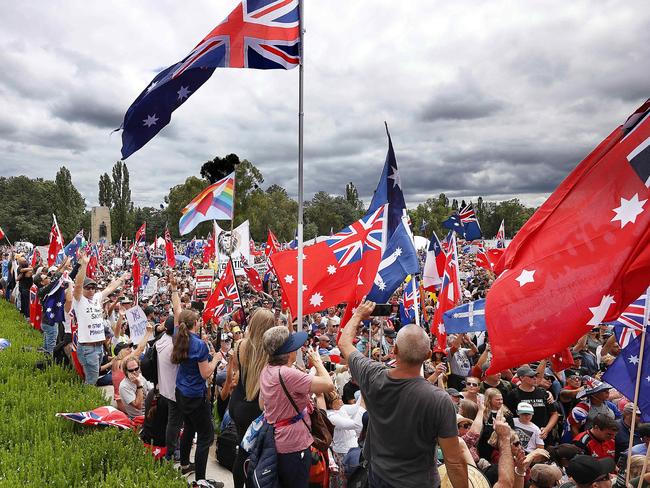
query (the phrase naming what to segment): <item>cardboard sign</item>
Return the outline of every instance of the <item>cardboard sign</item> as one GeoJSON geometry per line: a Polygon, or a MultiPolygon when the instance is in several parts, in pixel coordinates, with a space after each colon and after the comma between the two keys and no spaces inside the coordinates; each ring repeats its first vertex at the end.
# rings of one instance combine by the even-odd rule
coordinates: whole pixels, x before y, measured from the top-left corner
{"type": "Polygon", "coordinates": [[[214,280],[214,269],[202,269],[196,271],[195,279],[196,283],[195,292],[195,299],[198,301],[206,301],[212,289],[214,280]]]}
{"type": "Polygon", "coordinates": [[[156,276],[150,276],[150,277],[142,293],[143,297],[150,297],[156,293],[158,289],[158,277],[156,276]]]}
{"type": "Polygon", "coordinates": [[[126,316],[130,331],[130,338],[134,345],[138,344],[146,334],[146,329],[148,322],[144,313],[144,312],[140,306],[134,306],[126,311],[126,316]]]}

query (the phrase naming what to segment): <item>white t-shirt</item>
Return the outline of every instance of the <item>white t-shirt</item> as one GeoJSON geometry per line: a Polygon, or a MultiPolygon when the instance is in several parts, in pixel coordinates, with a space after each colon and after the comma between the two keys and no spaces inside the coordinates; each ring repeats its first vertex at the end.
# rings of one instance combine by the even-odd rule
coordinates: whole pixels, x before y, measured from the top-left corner
{"type": "Polygon", "coordinates": [[[172,337],[165,333],[155,342],[158,359],[158,387],[161,395],[171,401],[176,401],[175,394],[176,378],[179,365],[171,363],[171,356],[173,348],[173,342],[172,337]]]}
{"type": "MultiPolygon", "coordinates": [[[[137,392],[137,386],[126,377],[120,382],[119,391],[120,397],[124,404],[125,408],[125,413],[131,418],[145,414],[145,402],[143,401],[140,409],[139,409],[130,404],[135,401],[137,392]]],[[[145,399],[152,386],[148,381],[141,376],[140,381],[143,388],[143,392],[145,399]]]]}
{"type": "Polygon", "coordinates": [[[514,429],[518,436],[524,450],[529,453],[536,449],[538,446],[543,447],[545,442],[540,438],[541,432],[539,427],[531,422],[528,424],[522,424],[518,417],[513,418],[514,425],[514,429]]]}
{"type": "Polygon", "coordinates": [[[79,300],[73,299],[73,307],[78,323],[78,342],[81,344],[101,341],[105,340],[103,313],[101,305],[102,297],[102,292],[97,292],[90,300],[82,295],[79,300]]]}
{"type": "Polygon", "coordinates": [[[71,334],[72,332],[71,324],[72,316],[72,310],[69,312],[65,312],[65,309],[64,311],[64,333],[71,334]]]}

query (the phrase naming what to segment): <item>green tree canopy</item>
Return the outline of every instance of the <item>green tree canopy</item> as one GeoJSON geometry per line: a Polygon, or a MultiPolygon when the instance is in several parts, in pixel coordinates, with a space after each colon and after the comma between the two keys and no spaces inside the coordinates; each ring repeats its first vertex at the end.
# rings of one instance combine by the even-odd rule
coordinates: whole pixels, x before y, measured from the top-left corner
{"type": "MultiPolygon", "coordinates": [[[[57,173],[55,179],[56,190],[51,201],[53,210],[57,217],[60,229],[65,239],[69,240],[81,230],[85,212],[85,201],[72,182],[71,172],[63,165],[57,173]]],[[[91,229],[85,229],[87,237],[91,229]]]]}
{"type": "Polygon", "coordinates": [[[121,161],[117,161],[113,167],[111,188],[112,192],[112,204],[111,217],[112,235],[113,241],[118,241],[121,235],[126,238],[133,233],[132,224],[132,220],[133,204],[131,200],[131,194],[128,168],[125,163],[121,161]]]}

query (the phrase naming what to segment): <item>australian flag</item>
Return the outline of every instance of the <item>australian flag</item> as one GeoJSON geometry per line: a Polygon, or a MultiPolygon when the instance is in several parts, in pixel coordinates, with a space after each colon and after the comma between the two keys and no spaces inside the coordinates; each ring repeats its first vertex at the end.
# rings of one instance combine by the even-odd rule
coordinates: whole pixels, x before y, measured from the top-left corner
{"type": "Polygon", "coordinates": [[[415,309],[416,300],[419,300],[419,285],[416,278],[414,276],[413,280],[406,284],[403,293],[403,299],[399,306],[400,316],[400,322],[402,326],[410,324],[415,322],[416,307],[415,309]]]}
{"type": "Polygon", "coordinates": [[[645,311],[647,296],[644,294],[629,305],[616,321],[607,323],[607,325],[612,325],[614,328],[614,333],[621,348],[625,348],[633,337],[638,337],[643,329],[643,319],[645,311]]]}
{"type": "MultiPolygon", "coordinates": [[[[628,346],[621,350],[621,351],[615,360],[603,375],[602,380],[610,384],[619,392],[629,399],[634,398],[634,391],[636,382],[638,365],[640,360],[641,342],[642,336],[640,335],[630,342],[628,346]]],[[[650,341],[646,339],[644,347],[644,357],[640,375],[641,379],[639,389],[638,406],[641,412],[641,418],[643,422],[650,422],[650,341]]]]}
{"type": "Polygon", "coordinates": [[[299,0],[278,1],[274,0],[244,0],[218,25],[182,60],[162,71],[154,78],[128,109],[122,124],[122,158],[125,159],[143,146],[170,122],[172,112],[182,105],[204,83],[209,79],[216,68],[290,69],[299,65],[299,0]]]}
{"type": "Polygon", "coordinates": [[[408,275],[419,273],[419,264],[417,254],[411,238],[405,226],[405,222],[401,222],[395,231],[389,241],[378,269],[373,286],[368,295],[368,299],[380,303],[385,303],[408,275]]]}
{"type": "Polygon", "coordinates": [[[74,263],[77,261],[77,254],[79,250],[85,242],[83,229],[81,230],[63,249],[62,253],[59,253],[56,260],[57,264],[61,263],[65,256],[71,257],[74,263]]]}
{"type": "Polygon", "coordinates": [[[402,221],[402,217],[406,214],[406,207],[401,185],[401,179],[399,173],[390,135],[387,128],[387,132],[389,145],[384,167],[379,182],[368,210],[368,214],[371,214],[384,204],[388,203],[387,235],[389,240],[402,221]]]}
{"type": "Polygon", "coordinates": [[[62,276],[42,301],[43,305],[43,309],[42,322],[48,324],[54,324],[63,323],[65,320],[64,307],[66,299],[65,298],[65,287],[67,287],[62,276]]]}
{"type": "Polygon", "coordinates": [[[477,217],[474,211],[472,203],[467,204],[463,201],[459,211],[459,215],[464,231],[464,236],[465,240],[470,241],[482,238],[482,234],[477,217]]]}

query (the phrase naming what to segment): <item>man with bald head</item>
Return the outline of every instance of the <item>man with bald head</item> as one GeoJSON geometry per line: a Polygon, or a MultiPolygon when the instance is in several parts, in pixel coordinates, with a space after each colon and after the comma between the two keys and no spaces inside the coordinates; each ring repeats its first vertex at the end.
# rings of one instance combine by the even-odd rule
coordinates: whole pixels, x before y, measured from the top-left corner
{"type": "Polygon", "coordinates": [[[359,353],[353,343],[361,322],[370,318],[375,304],[365,300],[356,310],[349,322],[345,325],[338,343],[339,349],[348,362],[350,373],[359,386],[369,414],[369,422],[363,454],[365,459],[369,460],[369,488],[399,488],[439,487],[440,481],[436,465],[437,443],[442,449],[448,474],[454,488],[468,488],[467,465],[459,442],[454,405],[446,392],[427,381],[420,374],[422,363],[431,356],[430,341],[423,329],[414,325],[403,327],[397,335],[394,351],[396,362],[394,369],[388,369],[381,363],[372,360],[359,353]]]}

